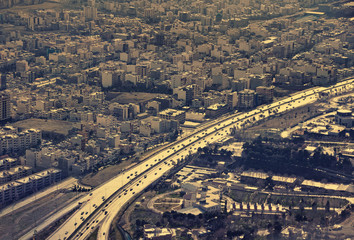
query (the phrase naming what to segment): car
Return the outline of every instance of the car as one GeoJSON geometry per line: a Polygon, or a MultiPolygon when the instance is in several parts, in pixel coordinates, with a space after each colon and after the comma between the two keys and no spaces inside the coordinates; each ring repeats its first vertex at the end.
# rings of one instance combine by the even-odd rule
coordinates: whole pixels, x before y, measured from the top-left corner
{"type": "Polygon", "coordinates": [[[105,215],[107,215],[107,213],[109,212],[105,211],[105,215]]]}

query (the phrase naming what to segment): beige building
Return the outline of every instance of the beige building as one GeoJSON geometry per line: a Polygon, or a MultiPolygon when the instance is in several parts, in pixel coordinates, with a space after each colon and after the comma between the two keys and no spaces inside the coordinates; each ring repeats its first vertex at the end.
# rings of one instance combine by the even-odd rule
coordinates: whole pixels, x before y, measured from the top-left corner
{"type": "Polygon", "coordinates": [[[186,114],[185,111],[178,110],[172,109],[167,109],[158,113],[158,117],[159,117],[163,119],[170,120],[175,120],[179,122],[180,123],[184,123],[185,121],[186,114]]]}

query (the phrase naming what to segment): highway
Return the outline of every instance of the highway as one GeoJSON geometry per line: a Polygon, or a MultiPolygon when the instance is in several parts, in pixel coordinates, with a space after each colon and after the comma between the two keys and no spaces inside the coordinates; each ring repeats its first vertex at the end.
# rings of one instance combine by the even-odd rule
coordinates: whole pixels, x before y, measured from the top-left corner
{"type": "Polygon", "coordinates": [[[322,93],[334,94],[353,90],[354,84],[354,80],[351,79],[327,88],[322,87],[318,87],[294,94],[277,102],[263,106],[245,113],[237,113],[205,125],[192,134],[177,141],[162,149],[143,161],[131,168],[123,172],[115,177],[92,191],[80,200],[81,204],[80,208],[48,238],[53,240],[62,239],[86,239],[99,226],[98,239],[107,239],[110,226],[115,216],[122,208],[127,203],[135,196],[172,169],[178,162],[183,160],[186,156],[197,152],[199,147],[204,147],[210,144],[221,140],[227,136],[233,128],[239,129],[244,128],[256,122],[283,112],[312,103],[319,99],[322,93]]]}

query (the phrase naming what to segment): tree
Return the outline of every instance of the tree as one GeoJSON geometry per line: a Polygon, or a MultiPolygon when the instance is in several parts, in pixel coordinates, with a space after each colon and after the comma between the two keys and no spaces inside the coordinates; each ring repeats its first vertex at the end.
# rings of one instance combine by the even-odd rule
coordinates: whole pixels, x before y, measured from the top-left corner
{"type": "Polygon", "coordinates": [[[273,227],[273,232],[275,236],[279,236],[279,235],[281,232],[282,228],[282,224],[280,222],[276,221],[275,220],[273,227]]]}
{"type": "Polygon", "coordinates": [[[273,180],[271,176],[270,176],[266,178],[265,183],[265,188],[271,191],[273,191],[275,185],[273,180]]]}
{"type": "Polygon", "coordinates": [[[328,213],[330,210],[330,203],[328,199],[327,202],[325,206],[325,209],[328,213]]]}

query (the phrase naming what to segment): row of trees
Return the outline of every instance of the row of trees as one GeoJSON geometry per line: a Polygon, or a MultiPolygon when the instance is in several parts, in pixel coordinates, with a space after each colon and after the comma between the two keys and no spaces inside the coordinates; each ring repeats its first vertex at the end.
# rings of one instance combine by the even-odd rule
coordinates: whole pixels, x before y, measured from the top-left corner
{"type": "Polygon", "coordinates": [[[78,185],[74,185],[74,187],[72,189],[73,192],[88,192],[92,190],[92,188],[88,188],[82,187],[78,185]]]}

